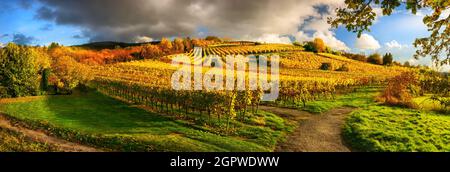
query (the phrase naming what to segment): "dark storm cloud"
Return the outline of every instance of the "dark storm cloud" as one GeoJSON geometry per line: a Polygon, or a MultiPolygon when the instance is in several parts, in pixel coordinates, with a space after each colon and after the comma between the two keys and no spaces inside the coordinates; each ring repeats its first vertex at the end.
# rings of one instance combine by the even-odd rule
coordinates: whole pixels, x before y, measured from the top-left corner
{"type": "Polygon", "coordinates": [[[27,36],[23,34],[13,34],[13,38],[12,42],[13,42],[20,45],[28,45],[33,43],[37,40],[35,38],[31,36],[27,36]]]}
{"type": "Polygon", "coordinates": [[[325,1],[334,3],[336,0],[319,0],[315,1],[305,0],[126,0],[70,0],[65,1],[57,0],[39,0],[44,6],[37,11],[36,18],[44,20],[52,21],[60,25],[66,25],[79,26],[89,32],[90,38],[94,41],[110,40],[131,41],[137,37],[142,36],[147,36],[158,39],[164,36],[168,37],[175,36],[191,36],[195,35],[199,28],[207,28],[210,33],[222,36],[242,37],[245,36],[258,36],[265,33],[284,34],[295,34],[299,25],[303,24],[303,19],[313,15],[317,15],[317,11],[313,6],[324,3],[325,1]]]}
{"type": "Polygon", "coordinates": [[[15,9],[19,8],[26,9],[30,9],[32,6],[32,2],[35,0],[0,0],[0,13],[8,12],[15,9]]]}
{"type": "Polygon", "coordinates": [[[189,5],[190,1],[178,1],[175,3],[158,1],[132,0],[128,1],[118,0],[83,0],[71,1],[49,0],[42,0],[42,3],[47,5],[37,11],[36,17],[42,19],[56,22],[57,24],[81,26],[87,29],[92,35],[91,39],[98,41],[105,40],[112,40],[131,41],[134,37],[142,35],[149,35],[153,37],[170,36],[184,36],[194,33],[196,29],[191,23],[194,23],[194,19],[188,15],[181,15],[188,12],[186,8],[181,8],[189,5]],[[166,2],[168,6],[163,6],[166,2]]]}
{"type": "Polygon", "coordinates": [[[18,3],[19,6],[25,9],[29,9],[33,6],[32,5],[33,0],[19,0],[18,3]]]}
{"type": "Polygon", "coordinates": [[[81,39],[85,38],[85,37],[78,34],[73,36],[72,37],[72,38],[77,39],[81,39]]]}
{"type": "Polygon", "coordinates": [[[53,20],[55,16],[57,15],[53,13],[49,8],[45,7],[41,7],[41,8],[37,10],[37,13],[35,17],[39,19],[49,20],[53,20]]]}

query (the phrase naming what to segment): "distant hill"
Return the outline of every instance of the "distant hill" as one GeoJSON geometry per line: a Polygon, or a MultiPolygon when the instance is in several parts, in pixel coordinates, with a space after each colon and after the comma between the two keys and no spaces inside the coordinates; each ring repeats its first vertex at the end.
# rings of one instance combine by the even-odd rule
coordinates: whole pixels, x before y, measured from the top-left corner
{"type": "Polygon", "coordinates": [[[124,48],[129,47],[138,46],[146,44],[157,44],[160,42],[158,41],[142,43],[129,43],[119,42],[107,41],[105,42],[95,42],[79,45],[75,45],[72,47],[79,47],[83,48],[99,50],[104,49],[114,49],[117,47],[124,48]]]}

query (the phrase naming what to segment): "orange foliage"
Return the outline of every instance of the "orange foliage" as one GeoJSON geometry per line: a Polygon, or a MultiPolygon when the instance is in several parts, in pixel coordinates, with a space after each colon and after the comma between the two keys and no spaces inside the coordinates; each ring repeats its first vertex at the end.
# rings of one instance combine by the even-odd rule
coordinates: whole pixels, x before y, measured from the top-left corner
{"type": "Polygon", "coordinates": [[[142,47],[140,52],[139,52],[141,60],[142,59],[153,59],[161,57],[164,54],[162,50],[159,46],[155,45],[148,44],[148,45],[143,46],[143,49],[142,47]]]}
{"type": "Polygon", "coordinates": [[[210,41],[202,39],[192,39],[192,43],[194,46],[201,47],[208,47],[206,46],[211,45],[215,43],[214,41],[210,41]]]}
{"type": "Polygon", "coordinates": [[[205,47],[206,46],[214,43],[213,41],[209,41],[201,39],[186,39],[176,38],[173,42],[164,37],[158,45],[147,44],[147,45],[124,48],[111,49],[95,50],[72,47],[56,46],[49,48],[49,53],[51,57],[60,57],[67,56],[71,57],[77,61],[84,64],[93,65],[98,65],[109,64],[119,62],[125,62],[137,59],[153,59],[172,54],[177,53],[184,53],[185,51],[189,51],[192,47],[192,45],[205,47]]]}
{"type": "Polygon", "coordinates": [[[382,94],[382,95],[377,98],[378,101],[388,105],[399,106],[404,106],[413,108],[415,105],[412,100],[413,96],[411,94],[411,88],[418,84],[418,80],[417,75],[413,72],[405,72],[400,75],[395,77],[390,80],[387,87],[382,94]]]}
{"type": "Polygon", "coordinates": [[[141,51],[142,47],[134,47],[122,49],[106,49],[98,51],[94,50],[76,48],[64,47],[58,47],[50,50],[49,54],[53,57],[69,56],[81,63],[91,65],[99,65],[112,63],[117,62],[121,62],[130,61],[136,58],[133,56],[141,51]]]}

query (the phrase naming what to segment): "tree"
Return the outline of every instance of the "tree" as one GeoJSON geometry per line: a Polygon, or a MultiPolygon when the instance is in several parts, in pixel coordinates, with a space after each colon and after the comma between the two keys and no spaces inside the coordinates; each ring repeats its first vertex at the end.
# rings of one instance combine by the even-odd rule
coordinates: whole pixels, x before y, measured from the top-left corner
{"type": "Polygon", "coordinates": [[[50,74],[51,60],[51,59],[47,52],[42,48],[30,48],[31,54],[31,55],[35,57],[34,59],[35,61],[35,68],[38,73],[41,76],[37,78],[40,82],[40,86],[42,91],[47,91],[48,87],[48,78],[50,74]]]}
{"type": "Polygon", "coordinates": [[[162,51],[166,54],[170,54],[172,52],[173,48],[172,42],[168,39],[166,38],[162,38],[162,39],[159,45],[162,51]]]}
{"type": "Polygon", "coordinates": [[[219,37],[215,36],[208,36],[204,39],[208,41],[218,42],[222,42],[222,41],[219,37]]]}
{"type": "Polygon", "coordinates": [[[383,64],[383,60],[380,54],[376,53],[375,53],[371,55],[370,55],[367,60],[369,61],[367,62],[374,64],[381,65],[383,64]]]}
{"type": "Polygon", "coordinates": [[[191,38],[190,37],[186,37],[188,38],[184,39],[184,42],[185,52],[188,52],[193,49],[192,42],[191,38]]]}
{"type": "Polygon", "coordinates": [[[210,41],[199,39],[194,38],[193,40],[192,38],[192,42],[193,46],[200,47],[206,47],[213,42],[211,41],[210,41]]]}
{"type": "Polygon", "coordinates": [[[365,55],[361,54],[360,54],[344,53],[343,56],[344,56],[351,59],[359,61],[365,62],[367,61],[367,57],[365,55]]]}
{"type": "Polygon", "coordinates": [[[411,67],[411,65],[409,61],[405,61],[407,62],[404,62],[403,66],[406,67],[411,67]]]}
{"type": "Polygon", "coordinates": [[[414,57],[417,59],[421,57],[431,56],[433,60],[442,64],[450,64],[450,24],[450,15],[446,16],[444,15],[443,11],[450,8],[450,1],[446,0],[368,0],[345,0],[346,7],[336,9],[337,14],[337,18],[328,18],[328,22],[334,27],[336,28],[340,25],[345,25],[348,31],[352,31],[358,34],[359,38],[364,31],[370,31],[369,26],[373,25],[376,15],[374,8],[376,6],[381,6],[384,15],[390,16],[394,9],[406,3],[406,8],[411,11],[411,13],[416,14],[418,10],[425,8],[429,8],[433,10],[432,14],[426,15],[423,19],[424,24],[426,25],[431,33],[429,37],[419,38],[414,42],[414,46],[418,49],[414,57]],[[444,59],[440,59],[441,56],[444,56],[444,59]]]}
{"type": "Polygon", "coordinates": [[[48,68],[44,69],[41,73],[42,77],[41,75],[41,90],[46,91],[49,89],[49,78],[51,73],[51,69],[48,68]]]}
{"type": "Polygon", "coordinates": [[[39,86],[38,73],[36,66],[35,56],[30,49],[24,46],[19,46],[13,43],[9,43],[1,52],[0,57],[0,87],[4,87],[2,93],[7,95],[0,95],[0,97],[17,97],[37,95],[39,86]]]}
{"type": "Polygon", "coordinates": [[[139,53],[141,59],[156,59],[162,56],[163,54],[163,52],[160,47],[155,45],[149,44],[148,44],[144,46],[139,53]]]}
{"type": "Polygon", "coordinates": [[[305,51],[312,52],[316,52],[316,50],[313,42],[306,42],[303,47],[305,50],[305,51]]]}
{"type": "Polygon", "coordinates": [[[174,40],[174,50],[178,53],[183,53],[185,50],[183,39],[177,38],[174,40]]]}
{"type": "Polygon", "coordinates": [[[390,53],[386,53],[383,57],[383,65],[392,65],[393,63],[393,55],[390,53]]]}
{"type": "Polygon", "coordinates": [[[40,73],[45,69],[50,68],[51,64],[51,59],[50,57],[45,50],[46,49],[38,48],[30,48],[30,52],[32,56],[34,56],[36,70],[40,73]]]}
{"type": "Polygon", "coordinates": [[[321,53],[326,51],[327,47],[323,40],[319,38],[315,38],[313,43],[315,50],[316,53],[321,53]]]}
{"type": "Polygon", "coordinates": [[[81,84],[87,84],[88,81],[92,79],[91,73],[88,67],[76,61],[71,57],[67,56],[63,56],[55,58],[52,66],[52,72],[55,76],[54,84],[57,93],[66,93],[70,94],[74,88],[81,84]]]}
{"type": "Polygon", "coordinates": [[[51,50],[57,48],[61,47],[60,46],[58,43],[53,42],[49,45],[48,49],[51,50]]]}

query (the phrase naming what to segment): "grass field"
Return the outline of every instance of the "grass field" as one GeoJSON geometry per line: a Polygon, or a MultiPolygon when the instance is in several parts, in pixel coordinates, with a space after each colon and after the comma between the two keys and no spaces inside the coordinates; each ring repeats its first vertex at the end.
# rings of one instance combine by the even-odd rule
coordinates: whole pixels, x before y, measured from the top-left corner
{"type": "MultiPolygon", "coordinates": [[[[349,116],[343,129],[344,140],[356,151],[393,152],[430,152],[442,151],[446,152],[450,151],[450,115],[431,111],[434,106],[428,103],[423,104],[430,108],[413,109],[387,106],[374,102],[374,97],[378,95],[380,90],[377,88],[363,88],[346,95],[340,96],[333,101],[329,100],[310,102],[305,109],[312,112],[323,112],[337,107],[346,106],[357,108],[350,116],[349,116]]],[[[416,101],[427,100],[424,98],[420,98],[416,101]]]]}
{"type": "Polygon", "coordinates": [[[429,152],[442,151],[446,152],[450,151],[450,116],[431,112],[426,112],[415,110],[395,107],[379,106],[369,106],[367,108],[353,112],[348,120],[343,133],[345,138],[354,149],[362,151],[403,152],[429,152]]]}
{"type": "MultiPolygon", "coordinates": [[[[91,137],[101,137],[104,141],[100,143],[86,140],[85,136],[75,140],[81,142],[85,142],[100,147],[111,147],[115,148],[114,141],[118,139],[124,139],[131,140],[131,145],[128,140],[127,148],[121,148],[122,150],[137,151],[251,151],[272,151],[278,141],[282,140],[288,131],[292,130],[292,126],[285,124],[289,123],[278,116],[261,111],[258,115],[260,121],[256,121],[245,123],[235,123],[240,126],[237,131],[227,136],[223,136],[215,134],[207,127],[189,123],[184,120],[177,120],[152,113],[132,106],[111,98],[107,97],[96,92],[84,93],[67,96],[54,96],[34,98],[27,100],[22,99],[3,101],[4,103],[0,105],[0,111],[13,117],[22,120],[33,122],[38,125],[45,124],[59,129],[50,131],[68,130],[81,135],[87,135],[91,137]]],[[[62,137],[66,137],[73,140],[73,138],[64,134],[54,133],[62,137]]]]}
{"type": "Polygon", "coordinates": [[[335,99],[321,100],[310,102],[306,104],[306,107],[299,107],[304,110],[315,113],[319,113],[326,112],[332,109],[345,106],[357,108],[362,108],[366,107],[370,105],[376,104],[374,97],[378,95],[380,90],[380,88],[376,87],[362,87],[364,88],[359,88],[357,89],[353,92],[346,94],[341,95],[336,97],[335,99]]]}
{"type": "Polygon", "coordinates": [[[446,152],[450,151],[450,115],[441,113],[434,112],[437,105],[430,101],[425,96],[414,99],[420,105],[419,109],[413,109],[385,106],[375,102],[374,98],[379,94],[381,88],[373,87],[358,88],[355,92],[339,96],[333,100],[322,100],[310,102],[304,107],[299,105],[298,108],[311,112],[318,113],[326,112],[332,109],[344,106],[353,107],[357,109],[349,116],[343,129],[344,140],[356,151],[387,152],[446,152]]]}
{"type": "Polygon", "coordinates": [[[336,96],[334,99],[321,99],[313,101],[307,102],[305,107],[301,102],[297,102],[294,104],[290,103],[278,102],[274,105],[283,107],[294,108],[301,110],[307,111],[313,113],[321,113],[326,112],[332,109],[345,106],[349,107],[360,108],[365,107],[376,104],[374,97],[378,95],[380,91],[380,88],[375,86],[369,86],[365,87],[357,88],[355,90],[349,93],[336,96]]]}

